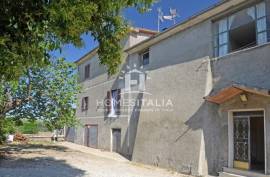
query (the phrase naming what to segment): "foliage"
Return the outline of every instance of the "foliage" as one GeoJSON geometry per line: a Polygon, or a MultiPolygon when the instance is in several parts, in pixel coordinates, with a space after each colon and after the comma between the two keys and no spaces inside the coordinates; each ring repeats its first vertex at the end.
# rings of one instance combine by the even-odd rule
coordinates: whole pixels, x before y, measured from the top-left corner
{"type": "Polygon", "coordinates": [[[15,128],[15,124],[13,120],[9,119],[0,119],[0,144],[2,144],[6,139],[6,135],[10,134],[14,134],[16,130],[15,128]]]}
{"type": "Polygon", "coordinates": [[[22,125],[18,127],[17,126],[18,132],[25,134],[35,134],[39,132],[38,127],[38,125],[36,121],[34,120],[29,120],[31,121],[27,121],[23,122],[23,125],[22,125]]]}
{"type": "Polygon", "coordinates": [[[49,131],[47,127],[42,120],[36,120],[38,131],[39,132],[48,132],[49,131]]]}
{"type": "Polygon", "coordinates": [[[154,0],[79,0],[75,1],[69,0],[20,0],[16,1],[12,0],[1,0],[0,3],[0,139],[4,134],[5,120],[3,120],[7,114],[16,118],[21,118],[25,116],[29,118],[42,119],[51,130],[64,124],[73,124],[75,111],[74,107],[77,85],[74,84],[75,78],[73,69],[71,69],[70,64],[64,63],[58,65],[54,63],[50,64],[49,52],[55,50],[61,50],[61,46],[68,43],[73,44],[79,48],[83,43],[80,36],[85,33],[90,33],[99,44],[98,54],[99,54],[100,63],[106,66],[109,74],[113,74],[117,72],[118,67],[121,62],[121,49],[120,42],[126,35],[128,31],[128,27],[127,23],[121,15],[121,11],[125,8],[134,7],[142,12],[148,9],[154,0]]]}
{"type": "MultiPolygon", "coordinates": [[[[37,119],[42,120],[49,130],[58,129],[64,126],[71,126],[76,124],[75,113],[75,108],[77,101],[76,96],[80,89],[79,85],[77,83],[77,74],[74,69],[75,69],[75,64],[67,62],[63,59],[59,59],[51,63],[53,64],[43,68],[36,68],[32,69],[30,73],[31,89],[31,100],[24,104],[20,105],[16,107],[7,114],[17,120],[22,118],[31,119],[37,119]]],[[[17,88],[13,91],[13,98],[23,99],[27,94],[27,83],[29,82],[29,78],[25,77],[22,77],[17,88]]]]}
{"type": "Polygon", "coordinates": [[[49,52],[60,48],[62,44],[71,43],[79,47],[83,45],[82,41],[80,37],[83,33],[90,33],[99,43],[99,49],[100,63],[106,65],[110,74],[117,72],[117,66],[121,63],[120,40],[123,39],[128,31],[128,25],[121,15],[121,11],[125,8],[130,7],[135,7],[142,12],[149,8],[153,0],[80,0],[76,1],[68,0],[22,0],[18,1],[10,0],[2,0],[0,3],[0,54],[1,58],[0,63],[0,76],[5,80],[15,80],[21,76],[28,68],[47,65],[49,62],[49,52]]]}

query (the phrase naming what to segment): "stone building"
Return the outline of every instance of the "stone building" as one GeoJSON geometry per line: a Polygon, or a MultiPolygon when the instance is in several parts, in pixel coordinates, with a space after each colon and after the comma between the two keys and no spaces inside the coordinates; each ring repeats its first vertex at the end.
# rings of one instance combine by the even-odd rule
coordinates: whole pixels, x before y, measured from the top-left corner
{"type": "Polygon", "coordinates": [[[171,169],[184,173],[201,176],[214,175],[227,176],[236,174],[250,176],[265,176],[270,173],[270,43],[270,0],[224,0],[217,4],[179,24],[160,33],[144,29],[134,29],[124,41],[123,62],[119,73],[113,76],[108,76],[104,66],[99,65],[97,49],[92,50],[88,54],[76,61],[82,87],[82,93],[78,96],[79,104],[76,115],[83,126],[75,128],[69,128],[67,132],[67,139],[72,142],[110,151],[115,151],[134,161],[171,169]]]}

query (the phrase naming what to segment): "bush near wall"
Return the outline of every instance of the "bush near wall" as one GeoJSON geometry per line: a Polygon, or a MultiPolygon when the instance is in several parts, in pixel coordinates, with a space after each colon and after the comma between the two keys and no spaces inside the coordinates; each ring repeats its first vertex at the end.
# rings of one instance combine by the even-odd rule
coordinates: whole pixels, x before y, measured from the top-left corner
{"type": "Polygon", "coordinates": [[[32,120],[28,121],[23,121],[23,124],[22,125],[18,127],[18,132],[22,133],[23,134],[35,134],[39,132],[38,125],[36,121],[32,120]]]}
{"type": "Polygon", "coordinates": [[[5,143],[6,137],[6,135],[9,134],[14,134],[16,130],[14,121],[10,119],[6,118],[8,119],[0,119],[0,143],[1,145],[4,141],[5,143]]]}
{"type": "Polygon", "coordinates": [[[5,142],[7,134],[15,134],[15,132],[21,133],[24,134],[36,134],[39,132],[48,132],[48,130],[46,126],[44,125],[43,121],[37,120],[23,120],[13,121],[15,120],[8,118],[4,118],[6,119],[0,119],[0,144],[2,144],[5,142]]]}

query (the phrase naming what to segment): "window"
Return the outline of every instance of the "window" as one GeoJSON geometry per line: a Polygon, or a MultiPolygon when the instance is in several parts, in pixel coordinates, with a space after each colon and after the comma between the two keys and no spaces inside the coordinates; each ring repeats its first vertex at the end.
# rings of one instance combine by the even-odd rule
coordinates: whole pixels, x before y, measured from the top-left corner
{"type": "Polygon", "coordinates": [[[246,48],[256,46],[256,23],[253,21],[251,22],[236,28],[229,31],[230,53],[231,52],[232,52],[246,48]]]}
{"type": "Polygon", "coordinates": [[[243,10],[236,13],[217,22],[216,23],[216,33],[214,42],[214,46],[215,56],[223,56],[230,52],[232,52],[257,45],[259,45],[267,42],[266,14],[265,9],[265,3],[263,2],[261,3],[243,10]]]}
{"type": "Polygon", "coordinates": [[[83,97],[82,100],[81,108],[82,112],[88,110],[88,97],[83,97]]]}
{"type": "Polygon", "coordinates": [[[141,54],[141,65],[144,66],[149,64],[149,51],[147,51],[141,54]]]}
{"type": "Polygon", "coordinates": [[[84,79],[89,79],[90,77],[90,64],[88,64],[85,66],[85,70],[83,71],[85,71],[84,75],[84,79]]]}
{"type": "Polygon", "coordinates": [[[106,102],[107,109],[107,113],[109,117],[114,117],[119,114],[120,114],[120,108],[121,102],[120,104],[121,94],[121,90],[119,89],[115,89],[117,90],[112,90],[107,92],[107,104],[106,102]]]}
{"type": "Polygon", "coordinates": [[[257,22],[257,40],[258,44],[262,44],[267,42],[267,29],[266,25],[267,27],[266,18],[266,8],[265,3],[261,3],[257,5],[256,6],[256,10],[257,14],[256,18],[257,22]]]}

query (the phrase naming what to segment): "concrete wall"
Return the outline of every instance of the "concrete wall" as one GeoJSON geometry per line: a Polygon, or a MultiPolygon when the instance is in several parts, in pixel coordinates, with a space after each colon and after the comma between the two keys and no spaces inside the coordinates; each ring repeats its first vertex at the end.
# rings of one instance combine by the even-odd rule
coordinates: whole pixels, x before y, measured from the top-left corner
{"type": "MultiPolygon", "coordinates": [[[[79,66],[79,73],[83,77],[83,70],[86,63],[91,63],[90,80],[81,82],[84,91],[78,97],[79,103],[77,115],[82,125],[89,124],[98,124],[98,148],[111,150],[111,128],[121,128],[122,137],[122,153],[135,161],[172,169],[181,172],[196,175],[205,175],[210,174],[214,175],[228,164],[228,110],[234,108],[246,108],[242,104],[236,101],[221,106],[207,102],[203,98],[213,86],[212,93],[216,93],[221,89],[234,83],[238,83],[256,87],[270,88],[269,76],[270,72],[269,60],[270,52],[269,44],[242,51],[216,59],[212,58],[213,28],[212,21],[208,20],[170,37],[150,47],[150,64],[140,69],[140,52],[128,56],[124,53],[124,62],[121,67],[122,73],[109,78],[104,67],[99,65],[97,56],[79,66]],[[146,93],[140,93],[129,95],[134,100],[151,100],[156,101],[160,104],[161,100],[171,100],[173,106],[165,110],[163,106],[155,106],[160,110],[149,111],[149,105],[142,104],[134,105],[127,110],[121,111],[121,115],[116,118],[108,118],[104,112],[97,110],[103,107],[97,106],[96,101],[104,99],[108,90],[119,88],[124,89],[124,83],[121,77],[129,70],[126,66],[133,67],[146,71],[146,75],[150,78],[146,80],[146,93]],[[89,96],[89,110],[81,113],[81,98],[85,96],[89,96]]],[[[257,108],[256,104],[268,111],[268,100],[252,95],[247,107],[257,108]],[[259,99],[263,101],[254,102],[259,99]]],[[[72,135],[69,140],[80,144],[84,144],[84,128],[79,128],[70,131],[72,135]]],[[[133,35],[123,45],[130,46],[135,44],[139,41],[133,35]]],[[[269,117],[267,112],[267,126],[269,122],[269,117]]],[[[122,99],[128,98],[125,94],[122,99]]],[[[270,168],[270,161],[268,166],[268,172],[270,168]]]]}
{"type": "MultiPolygon", "coordinates": [[[[270,44],[259,46],[222,57],[212,61],[213,81],[214,86],[212,95],[216,93],[221,89],[230,86],[235,83],[258,88],[270,88],[270,82],[269,78],[270,74],[270,65],[269,61],[270,51],[270,44]]],[[[214,112],[208,112],[208,116],[203,119],[209,122],[208,126],[203,127],[203,131],[211,133],[218,137],[217,139],[211,139],[211,135],[204,137],[206,142],[209,142],[209,137],[211,140],[211,144],[213,144],[214,148],[209,148],[206,143],[206,155],[208,159],[208,164],[214,164],[216,160],[216,169],[221,170],[222,166],[228,166],[228,111],[234,109],[252,109],[263,108],[266,112],[266,134],[269,135],[269,129],[268,131],[270,117],[269,112],[269,98],[250,94],[248,96],[249,101],[246,103],[242,103],[238,97],[235,98],[219,106],[214,104],[208,103],[208,108],[214,112]],[[215,122],[216,125],[212,124],[215,122]],[[213,123],[211,122],[215,119],[213,123]]],[[[267,140],[267,149],[269,148],[270,138],[268,135],[267,140]]],[[[267,170],[269,174],[270,167],[268,162],[267,170]]],[[[267,159],[269,159],[270,152],[267,152],[267,159]]]]}
{"type": "MultiPolygon", "coordinates": [[[[107,95],[107,91],[118,89],[123,89],[124,85],[123,80],[119,79],[119,74],[112,76],[108,76],[105,66],[99,64],[98,54],[78,65],[79,81],[82,88],[82,92],[78,96],[78,104],[76,112],[76,116],[80,121],[80,126],[73,128],[69,128],[67,131],[67,140],[79,144],[85,144],[85,124],[93,124],[98,125],[98,148],[103,149],[110,151],[111,149],[111,130],[114,128],[121,128],[121,136],[122,148],[121,153],[126,156],[130,158],[131,150],[129,147],[129,141],[127,137],[128,122],[129,120],[126,114],[124,108],[121,112],[121,114],[114,118],[108,117],[106,111],[106,107],[101,102],[105,100],[107,95]],[[84,97],[89,97],[88,110],[84,111],[81,110],[82,98],[84,97]],[[87,64],[90,64],[90,78],[84,81],[84,69],[87,64]]],[[[152,35],[141,33],[135,32],[131,34],[124,40],[120,43],[122,44],[124,49],[128,48],[150,37],[152,35]]],[[[126,70],[127,55],[125,52],[123,55],[123,63],[120,68],[120,71],[126,70]]],[[[132,125],[136,125],[136,120],[132,119],[132,125]]],[[[130,127],[130,132],[134,134],[134,128],[130,127]]],[[[124,94],[121,99],[125,98],[124,94]]]]}
{"type": "Polygon", "coordinates": [[[270,62],[269,64],[270,47],[268,43],[266,45],[254,47],[254,48],[243,50],[217,59],[212,61],[213,75],[213,80],[215,85],[214,90],[216,91],[229,85],[233,83],[239,83],[245,85],[264,88],[270,88],[270,83],[268,80],[270,72],[270,62]]]}
{"type": "MultiPolygon", "coordinates": [[[[163,109],[151,112],[145,111],[148,107],[142,105],[139,119],[132,160],[162,167],[173,169],[185,173],[191,173],[195,175],[201,174],[205,169],[198,168],[204,157],[200,155],[204,149],[202,146],[202,131],[199,129],[192,129],[199,123],[193,120],[198,119],[199,114],[196,113],[201,110],[204,103],[203,97],[205,96],[208,70],[208,60],[212,53],[212,26],[210,20],[203,23],[167,39],[157,44],[150,47],[150,64],[143,68],[147,71],[147,75],[150,79],[146,81],[146,91],[152,95],[144,94],[143,99],[164,100],[170,99],[173,103],[172,109],[168,111],[163,109]]],[[[135,53],[129,57],[132,62],[138,61],[139,55],[135,53]]]]}
{"type": "MultiPolygon", "coordinates": [[[[266,153],[266,171],[268,175],[270,172],[270,166],[269,162],[270,156],[269,148],[270,144],[270,139],[269,135],[270,131],[269,129],[270,123],[270,98],[253,94],[247,94],[248,100],[248,101],[244,103],[238,98],[240,97],[236,97],[222,105],[221,105],[219,109],[220,115],[219,119],[221,119],[223,123],[224,129],[227,129],[224,127],[228,127],[228,112],[234,110],[239,110],[243,111],[248,110],[264,110],[265,116],[265,131],[266,137],[265,141],[266,153]]],[[[219,148],[223,147],[222,149],[226,151],[222,152],[221,150],[220,154],[224,154],[224,158],[228,160],[228,138],[228,134],[225,134],[227,132],[222,132],[226,135],[224,138],[224,142],[219,148]]]]}
{"type": "MultiPolygon", "coordinates": [[[[132,159],[136,161],[173,169],[182,172],[191,173],[197,175],[204,175],[209,174],[216,175],[222,168],[228,164],[228,112],[222,111],[218,105],[206,102],[202,99],[207,89],[207,77],[209,70],[204,60],[212,54],[211,43],[211,22],[206,22],[193,28],[174,36],[155,45],[150,48],[150,65],[145,67],[148,72],[147,74],[151,79],[146,82],[147,91],[153,95],[143,95],[143,98],[172,98],[175,109],[171,112],[140,112],[139,120],[132,159]],[[199,37],[199,34],[205,34],[201,40],[196,43],[189,42],[199,37]],[[195,47],[189,50],[189,46],[195,47]],[[192,53],[190,50],[198,51],[192,53]]],[[[234,83],[238,83],[255,87],[270,88],[270,83],[269,78],[270,72],[269,53],[269,44],[244,50],[216,59],[212,59],[211,66],[213,83],[213,93],[234,83]]],[[[139,60],[138,53],[129,57],[133,61],[139,60]]]]}

